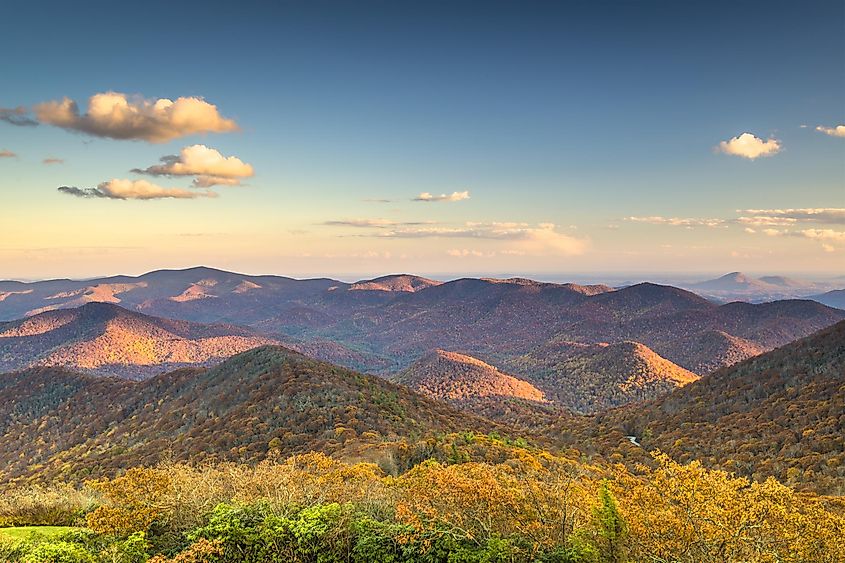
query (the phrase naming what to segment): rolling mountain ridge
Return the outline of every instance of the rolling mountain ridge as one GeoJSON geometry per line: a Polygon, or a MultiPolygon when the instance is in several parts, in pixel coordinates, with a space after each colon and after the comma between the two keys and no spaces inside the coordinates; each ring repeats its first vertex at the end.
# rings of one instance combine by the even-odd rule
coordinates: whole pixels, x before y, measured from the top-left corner
{"type": "Polygon", "coordinates": [[[696,458],[709,466],[759,479],[772,476],[799,489],[834,495],[845,494],[845,356],[845,322],[840,322],[813,335],[715,372],[655,400],[568,422],[566,428],[550,426],[549,435],[566,436],[567,443],[609,455],[615,451],[637,460],[648,450],[659,449],[682,463],[696,458]],[[625,436],[633,436],[643,448],[634,447],[625,436]]]}
{"type": "Polygon", "coordinates": [[[544,394],[530,383],[501,372],[496,368],[471,356],[442,350],[437,350],[424,356],[393,379],[397,382],[407,386],[425,395],[441,400],[459,403],[472,399],[489,399],[494,400],[505,397],[517,398],[537,402],[545,402],[544,394]]]}
{"type": "Polygon", "coordinates": [[[347,283],[326,279],[298,280],[276,276],[249,276],[205,268],[158,271],[136,277],[122,276],[85,281],[56,280],[36,283],[0,282],[0,292],[8,294],[0,303],[0,318],[18,318],[48,308],[60,309],[79,305],[80,300],[107,300],[132,311],[191,322],[236,324],[329,360],[372,373],[397,374],[434,349],[457,350],[526,379],[532,374],[512,369],[516,360],[551,342],[597,343],[639,342],[663,358],[698,375],[793,341],[845,318],[845,312],[801,299],[759,304],[733,303],[718,305],[681,288],[645,283],[614,290],[608,286],[546,283],[523,279],[460,279],[441,283],[405,274],[347,283]]]}
{"type": "Polygon", "coordinates": [[[35,366],[61,366],[97,375],[115,375],[127,378],[140,379],[182,366],[212,364],[254,347],[275,343],[273,339],[260,336],[247,329],[224,325],[209,325],[158,318],[130,311],[109,303],[92,302],[78,308],[43,312],[19,321],[0,323],[0,371],[14,371],[35,366]]]}
{"type": "Polygon", "coordinates": [[[263,346],[235,356],[210,369],[198,368],[181,369],[138,382],[80,374],[60,368],[36,368],[0,377],[0,481],[37,476],[39,480],[58,478],[76,480],[130,466],[156,463],[164,456],[178,460],[226,459],[247,461],[262,459],[272,450],[287,454],[316,450],[349,458],[378,460],[388,467],[399,460],[399,454],[380,453],[386,442],[453,431],[473,430],[486,433],[502,427],[417,394],[403,386],[309,358],[281,346],[263,346]]]}
{"type": "Polygon", "coordinates": [[[592,413],[634,402],[656,398],[699,379],[699,376],[663,358],[641,343],[628,341],[611,344],[597,344],[589,345],[556,341],[548,343],[517,359],[509,364],[517,373],[533,373],[531,381],[547,393],[548,399],[559,405],[578,413],[592,413]]]}

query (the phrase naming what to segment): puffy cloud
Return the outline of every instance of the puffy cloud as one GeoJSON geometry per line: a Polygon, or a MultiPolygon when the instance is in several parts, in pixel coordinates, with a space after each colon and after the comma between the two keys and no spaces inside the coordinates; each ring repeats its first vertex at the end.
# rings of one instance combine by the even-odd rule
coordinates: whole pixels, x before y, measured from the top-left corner
{"type": "Polygon", "coordinates": [[[11,151],[6,149],[2,149],[1,151],[0,149],[0,158],[16,158],[17,154],[11,151]]]}
{"type": "Polygon", "coordinates": [[[24,106],[19,106],[15,108],[0,108],[0,121],[2,121],[17,126],[37,126],[38,122],[29,116],[29,112],[24,106]]]}
{"type": "Polygon", "coordinates": [[[148,100],[140,97],[130,97],[123,93],[105,92],[90,96],[87,113],[81,114],[76,102],[68,98],[35,105],[35,114],[40,122],[91,135],[116,139],[143,140],[155,143],[165,142],[184,136],[201,133],[234,131],[239,128],[235,121],[221,116],[216,106],[199,97],[179,97],[175,101],[165,98],[148,100]]]}
{"type": "Polygon", "coordinates": [[[651,216],[632,216],[624,218],[626,221],[659,225],[680,226],[690,228],[701,226],[706,227],[719,227],[724,225],[726,221],[722,219],[710,218],[683,218],[673,217],[651,216]]]}
{"type": "Polygon", "coordinates": [[[423,192],[413,199],[413,201],[426,202],[455,202],[469,199],[470,197],[469,191],[456,192],[456,191],[451,194],[446,194],[434,195],[428,192],[423,192]]]}
{"type": "Polygon", "coordinates": [[[64,163],[64,159],[53,157],[49,157],[42,160],[42,163],[46,165],[57,164],[62,164],[64,163]]]}
{"type": "Polygon", "coordinates": [[[168,198],[181,199],[192,199],[202,197],[216,197],[217,193],[206,191],[194,191],[176,188],[165,188],[144,180],[114,179],[101,183],[95,188],[82,188],[67,186],[58,187],[59,192],[79,197],[90,198],[102,198],[124,200],[134,199],[139,200],[164,199],[168,198]]]}
{"type": "Polygon", "coordinates": [[[556,225],[549,223],[544,223],[534,226],[524,223],[496,222],[492,223],[478,223],[472,222],[459,227],[431,227],[390,229],[374,236],[390,238],[462,238],[496,240],[512,243],[518,246],[517,250],[539,254],[554,253],[570,255],[581,254],[585,251],[587,241],[558,231],[556,225]]]}
{"type": "Polygon", "coordinates": [[[754,209],[738,210],[737,212],[751,217],[739,217],[739,222],[752,223],[760,220],[759,226],[764,221],[769,221],[768,225],[777,226],[785,226],[800,221],[807,221],[831,224],[845,224],[845,208],[790,208],[788,209],[754,209]]]}
{"type": "Polygon", "coordinates": [[[725,154],[738,156],[750,159],[755,159],[762,156],[771,156],[781,151],[781,143],[775,139],[763,140],[750,133],[746,132],[727,141],[720,142],[718,149],[725,154]]]}
{"type": "Polygon", "coordinates": [[[133,169],[132,172],[156,176],[195,176],[194,185],[198,187],[209,187],[215,185],[239,185],[241,179],[253,176],[254,172],[253,167],[234,156],[224,157],[218,150],[199,144],[183,148],[178,155],[170,155],[160,158],[162,164],[154,165],[144,169],[133,169]]]}
{"type": "Polygon", "coordinates": [[[830,136],[841,137],[845,137],[845,125],[839,125],[832,127],[826,127],[821,125],[816,127],[816,130],[830,136]]]}

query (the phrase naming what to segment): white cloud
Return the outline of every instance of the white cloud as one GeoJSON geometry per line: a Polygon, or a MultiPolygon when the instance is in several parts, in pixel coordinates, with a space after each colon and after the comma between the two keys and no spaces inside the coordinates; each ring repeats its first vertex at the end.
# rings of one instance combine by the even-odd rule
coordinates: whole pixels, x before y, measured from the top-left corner
{"type": "Polygon", "coordinates": [[[816,127],[816,130],[830,136],[841,137],[845,137],[845,125],[839,125],[832,127],[826,127],[821,125],[816,127]]]}
{"type": "Polygon", "coordinates": [[[513,245],[510,249],[535,254],[546,254],[550,253],[568,255],[582,254],[586,249],[587,241],[558,231],[556,224],[546,223],[533,226],[523,223],[504,222],[482,223],[472,222],[459,227],[433,227],[389,229],[374,236],[389,238],[459,238],[497,240],[513,245]]]}
{"type": "Polygon", "coordinates": [[[216,197],[217,193],[206,191],[195,191],[176,188],[165,188],[144,180],[113,179],[106,182],[100,183],[96,188],[83,188],[64,186],[57,188],[60,192],[78,197],[89,198],[102,198],[124,200],[134,199],[139,200],[146,200],[172,198],[177,199],[193,199],[201,197],[216,197]]]}
{"type": "Polygon", "coordinates": [[[832,229],[805,229],[795,230],[770,228],[759,231],[768,236],[775,237],[780,237],[784,236],[804,238],[814,240],[821,243],[823,249],[828,252],[834,251],[836,246],[845,244],[845,231],[839,231],[832,229]]]}
{"type": "Polygon", "coordinates": [[[429,202],[455,202],[469,199],[470,195],[469,191],[458,192],[456,191],[451,194],[446,194],[434,195],[428,192],[422,192],[412,201],[429,202]]]}
{"type": "Polygon", "coordinates": [[[751,217],[741,216],[736,219],[738,223],[759,227],[766,226],[789,226],[797,222],[797,219],[786,217],[777,217],[760,215],[762,216],[753,216],[751,217]]]}
{"type": "Polygon", "coordinates": [[[750,223],[755,220],[770,221],[770,225],[781,226],[785,226],[800,221],[807,221],[820,223],[837,224],[845,224],[845,208],[789,208],[785,209],[755,209],[737,210],[737,213],[741,213],[752,217],[740,217],[740,219],[750,223]]]}
{"type": "Polygon", "coordinates": [[[718,149],[725,154],[738,156],[750,159],[755,159],[762,156],[771,156],[781,151],[781,143],[775,139],[769,139],[765,141],[748,132],[719,143],[718,149]]]}
{"type": "Polygon", "coordinates": [[[195,187],[202,188],[206,188],[218,185],[231,186],[239,186],[242,181],[238,178],[228,178],[216,176],[197,176],[192,182],[195,187]]]}
{"type": "Polygon", "coordinates": [[[35,105],[35,113],[39,121],[62,128],[101,137],[120,139],[143,140],[155,143],[166,142],[177,138],[199,133],[236,131],[238,127],[235,121],[221,116],[216,106],[199,97],[179,97],[175,101],[165,98],[148,100],[140,97],[130,97],[123,93],[107,92],[95,94],[89,98],[88,111],[81,115],[77,103],[68,98],[35,105]]]}
{"type": "Polygon", "coordinates": [[[831,229],[806,229],[797,232],[798,236],[802,236],[806,238],[823,241],[828,241],[832,243],[845,243],[845,231],[838,231],[831,229]]]}
{"type": "Polygon", "coordinates": [[[719,227],[724,225],[726,221],[722,219],[712,218],[684,218],[656,216],[633,216],[624,218],[626,221],[659,225],[680,226],[688,228],[703,226],[704,227],[719,227]]]}
{"type": "Polygon", "coordinates": [[[179,155],[171,155],[165,156],[160,159],[163,164],[154,165],[144,169],[132,169],[134,173],[146,174],[156,176],[195,176],[194,185],[198,187],[209,187],[215,185],[239,185],[241,179],[253,176],[254,171],[253,167],[234,156],[224,157],[218,150],[200,144],[182,148],[179,155]]]}

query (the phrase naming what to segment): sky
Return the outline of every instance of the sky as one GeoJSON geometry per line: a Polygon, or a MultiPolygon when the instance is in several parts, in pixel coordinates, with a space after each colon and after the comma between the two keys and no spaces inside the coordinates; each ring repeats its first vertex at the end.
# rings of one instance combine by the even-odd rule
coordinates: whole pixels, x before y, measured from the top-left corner
{"type": "Polygon", "coordinates": [[[436,276],[523,275],[546,278],[718,274],[734,271],[815,276],[845,275],[845,4],[840,1],[758,2],[597,1],[591,2],[338,1],[252,2],[88,2],[72,9],[66,2],[4,1],[0,33],[0,279],[86,277],[205,265],[247,273],[354,278],[401,272],[436,276]]]}

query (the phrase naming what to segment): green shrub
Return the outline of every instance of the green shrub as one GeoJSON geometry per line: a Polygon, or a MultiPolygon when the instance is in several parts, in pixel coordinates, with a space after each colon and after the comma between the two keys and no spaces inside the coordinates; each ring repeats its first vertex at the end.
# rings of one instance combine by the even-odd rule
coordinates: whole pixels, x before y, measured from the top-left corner
{"type": "Polygon", "coordinates": [[[51,541],[36,545],[26,554],[23,560],[26,563],[96,563],[95,557],[83,547],[77,544],[64,541],[51,541]]]}

